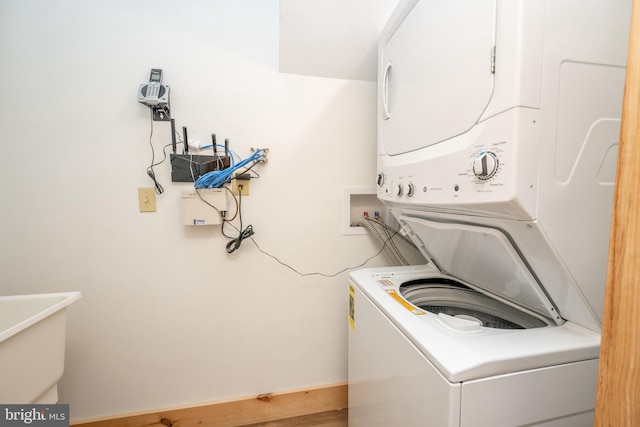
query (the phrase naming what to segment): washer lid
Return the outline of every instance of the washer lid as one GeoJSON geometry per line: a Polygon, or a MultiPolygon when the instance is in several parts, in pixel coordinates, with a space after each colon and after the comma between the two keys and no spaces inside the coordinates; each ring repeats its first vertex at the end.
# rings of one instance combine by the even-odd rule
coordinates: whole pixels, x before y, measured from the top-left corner
{"type": "Polygon", "coordinates": [[[449,222],[401,215],[398,219],[423,254],[443,273],[456,277],[485,291],[499,299],[525,307],[548,318],[557,324],[565,323],[558,310],[508,234],[498,228],[455,222],[449,222]]]}

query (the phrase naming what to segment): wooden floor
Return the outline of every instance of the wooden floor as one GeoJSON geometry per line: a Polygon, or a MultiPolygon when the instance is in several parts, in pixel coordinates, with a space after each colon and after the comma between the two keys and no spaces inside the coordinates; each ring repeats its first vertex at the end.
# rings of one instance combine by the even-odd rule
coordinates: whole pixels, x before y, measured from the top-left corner
{"type": "Polygon", "coordinates": [[[344,409],[345,410],[334,411],[330,411],[312,415],[291,418],[273,421],[242,426],[243,427],[347,427],[348,423],[348,410],[344,409]]]}

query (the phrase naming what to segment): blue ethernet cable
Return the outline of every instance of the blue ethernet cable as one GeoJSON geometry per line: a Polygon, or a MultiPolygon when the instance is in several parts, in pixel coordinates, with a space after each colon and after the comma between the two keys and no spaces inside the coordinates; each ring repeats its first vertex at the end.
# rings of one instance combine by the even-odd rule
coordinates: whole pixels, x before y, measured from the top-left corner
{"type": "Polygon", "coordinates": [[[233,160],[233,156],[231,156],[232,163],[229,167],[223,170],[217,170],[211,171],[199,177],[194,184],[195,189],[218,188],[231,181],[232,178],[235,171],[246,166],[246,165],[257,162],[263,159],[265,150],[258,148],[249,157],[236,163],[233,160]]]}

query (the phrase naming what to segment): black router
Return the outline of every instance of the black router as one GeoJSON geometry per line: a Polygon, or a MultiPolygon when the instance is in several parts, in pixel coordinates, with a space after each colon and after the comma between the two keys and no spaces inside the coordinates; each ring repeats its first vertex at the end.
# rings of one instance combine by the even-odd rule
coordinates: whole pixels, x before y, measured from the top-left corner
{"type": "Polygon", "coordinates": [[[171,176],[172,182],[194,182],[201,176],[209,172],[216,170],[222,170],[229,167],[229,157],[225,156],[201,155],[179,154],[170,154],[171,170],[171,176]]]}
{"type": "Polygon", "coordinates": [[[216,142],[215,135],[212,136],[214,151],[214,155],[203,155],[189,154],[187,128],[183,126],[184,150],[184,154],[176,154],[177,150],[175,136],[175,123],[173,118],[171,121],[172,143],[173,152],[170,156],[172,182],[194,182],[201,176],[211,171],[227,169],[230,165],[230,157],[228,156],[227,139],[225,142],[225,155],[221,156],[217,155],[216,142]]]}

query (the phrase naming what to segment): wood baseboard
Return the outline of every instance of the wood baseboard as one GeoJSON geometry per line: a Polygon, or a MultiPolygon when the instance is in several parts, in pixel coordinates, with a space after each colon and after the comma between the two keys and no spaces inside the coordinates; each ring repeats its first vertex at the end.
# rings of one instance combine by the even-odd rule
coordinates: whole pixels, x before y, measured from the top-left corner
{"type": "Polygon", "coordinates": [[[208,404],[182,408],[156,411],[140,414],[119,416],[106,419],[74,422],[70,425],[77,427],[201,427],[205,426],[230,427],[266,422],[347,408],[347,383],[330,386],[283,393],[263,394],[246,399],[208,404]]]}

